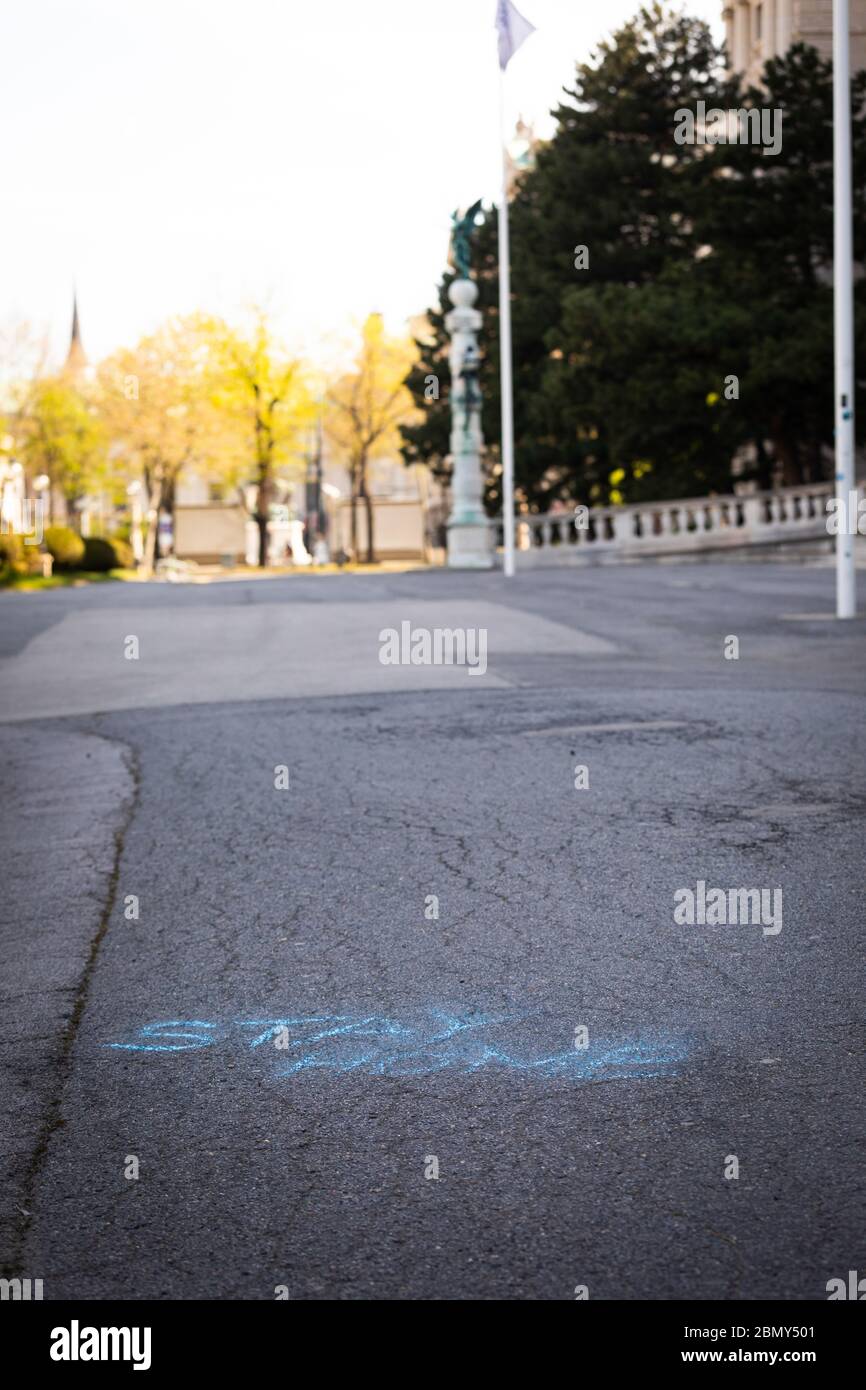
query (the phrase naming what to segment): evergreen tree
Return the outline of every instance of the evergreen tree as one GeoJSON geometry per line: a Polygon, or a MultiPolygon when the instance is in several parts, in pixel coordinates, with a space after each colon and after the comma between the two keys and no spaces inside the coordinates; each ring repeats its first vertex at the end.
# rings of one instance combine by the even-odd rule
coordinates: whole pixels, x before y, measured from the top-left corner
{"type": "MultiPolygon", "coordinates": [[[[777,472],[787,483],[823,476],[833,429],[832,270],[832,83],[830,66],[802,44],[766,66],[766,90],[743,93],[722,73],[721,58],[704,23],[652,6],[621,28],[591,62],[578,65],[575,86],[556,111],[557,132],[521,181],[511,204],[516,472],[517,497],[539,512],[559,497],[591,503],[694,495],[731,487],[731,461],[738,450],[765,487],[777,472]],[[782,110],[782,149],[769,155],[761,144],[677,144],[677,111],[696,111],[698,100],[724,111],[753,106],[782,110]]],[[[487,502],[492,512],[500,509],[497,230],[495,209],[474,232],[474,263],[483,318],[483,426],[487,447],[487,502]]],[[[866,261],[866,73],[854,78],[855,257],[866,261]]],[[[448,444],[447,389],[406,437],[406,456],[445,469],[448,444]]],[[[430,316],[432,336],[409,383],[414,395],[429,371],[447,383],[447,341],[443,320],[449,275],[440,286],[440,308],[430,316]]],[[[866,348],[866,315],[857,314],[858,361],[866,348]]],[[[860,408],[858,437],[866,437],[866,416],[860,408]]]]}
{"type": "MultiPolygon", "coordinates": [[[[694,256],[694,238],[683,208],[695,170],[702,172],[697,149],[674,144],[675,111],[703,99],[714,105],[726,91],[718,74],[720,56],[704,23],[654,7],[644,10],[603,46],[593,61],[578,66],[574,88],[555,112],[558,129],[552,141],[539,149],[536,166],[523,176],[511,206],[516,468],[516,487],[533,510],[545,510],[554,497],[566,495],[605,500],[608,453],[605,424],[587,415],[580,429],[560,415],[559,363],[566,371],[575,346],[567,340],[563,314],[567,291],[616,284],[641,286],[672,262],[694,256]],[[589,269],[575,269],[575,246],[588,248],[589,269]]],[[[489,450],[487,500],[492,511],[499,507],[499,407],[497,223],[495,209],[475,231],[473,260],[484,322],[483,427],[489,450]]],[[[441,467],[447,405],[444,394],[422,433],[410,442],[419,454],[441,467]]],[[[423,351],[415,382],[448,350],[440,314],[432,317],[436,346],[423,351]]],[[[440,290],[440,309],[446,303],[447,277],[440,290]]]]}
{"type": "MultiPolygon", "coordinates": [[[[712,157],[718,176],[703,188],[695,211],[696,231],[709,251],[699,264],[700,276],[712,280],[718,300],[739,304],[750,319],[743,330],[719,342],[726,368],[739,375],[743,433],[756,452],[758,480],[767,487],[775,470],[786,484],[819,479],[830,469],[834,422],[834,385],[832,265],[833,259],[833,118],[832,67],[812,48],[800,44],[766,65],[763,91],[749,90],[739,104],[781,111],[781,150],[769,156],[760,144],[746,143],[715,147],[712,157]]],[[[860,72],[852,82],[855,262],[866,258],[866,73],[860,72]]],[[[857,313],[859,361],[863,358],[865,316],[857,313]]],[[[856,290],[856,304],[863,304],[862,284],[856,290]]]]}

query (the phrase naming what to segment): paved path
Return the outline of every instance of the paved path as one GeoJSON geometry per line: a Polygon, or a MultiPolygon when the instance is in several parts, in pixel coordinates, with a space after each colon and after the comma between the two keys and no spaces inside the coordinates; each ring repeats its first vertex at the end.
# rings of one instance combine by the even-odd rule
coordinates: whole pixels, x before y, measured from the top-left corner
{"type": "Polygon", "coordinates": [[[830,623],[833,573],[804,567],[710,564],[641,566],[571,574],[338,576],[203,586],[122,586],[0,597],[0,749],[7,772],[2,852],[13,878],[4,895],[3,959],[5,1091],[4,1269],[45,1280],[45,1297],[271,1298],[283,1284],[293,1298],[571,1298],[580,1284],[594,1297],[824,1298],[826,1281],[863,1262],[862,890],[865,623],[830,623]],[[414,626],[487,628],[487,670],[381,665],[378,634],[408,619],[414,626]],[[703,880],[710,887],[783,889],[783,929],[674,923],[674,892],[703,880]],[[722,657],[728,635],[740,638],[739,661],[722,657]],[[139,638],[139,661],[123,659],[127,637],[139,638]],[[575,766],[587,767],[589,787],[575,789],[575,766]]]}

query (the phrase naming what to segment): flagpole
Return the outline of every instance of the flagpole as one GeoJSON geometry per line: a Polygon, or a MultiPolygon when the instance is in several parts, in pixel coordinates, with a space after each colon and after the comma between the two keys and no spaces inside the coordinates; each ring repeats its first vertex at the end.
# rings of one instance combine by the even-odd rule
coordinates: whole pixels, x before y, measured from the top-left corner
{"type": "Polygon", "coordinates": [[[835,337],[835,472],[836,496],[841,501],[836,514],[840,523],[836,543],[836,616],[842,620],[856,616],[856,583],[852,527],[857,530],[857,510],[855,505],[853,523],[850,514],[854,490],[854,393],[853,284],[850,80],[849,73],[849,0],[833,0],[834,204],[834,262],[833,266],[835,337]]]}
{"type": "Polygon", "coordinates": [[[512,358],[508,206],[504,86],[504,70],[500,68],[499,82],[500,139],[501,151],[501,190],[498,223],[500,349],[502,498],[502,507],[504,542],[504,576],[513,577],[515,570],[514,464],[512,358]]]}

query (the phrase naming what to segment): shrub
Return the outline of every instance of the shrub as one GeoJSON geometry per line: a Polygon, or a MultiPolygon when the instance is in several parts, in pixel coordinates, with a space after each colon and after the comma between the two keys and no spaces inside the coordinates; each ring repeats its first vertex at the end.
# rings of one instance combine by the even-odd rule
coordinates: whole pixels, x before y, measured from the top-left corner
{"type": "Polygon", "coordinates": [[[85,552],[85,544],[81,537],[70,528],[62,526],[51,526],[46,529],[44,538],[46,548],[51,554],[58,569],[71,569],[80,568],[85,552]]]}
{"type": "Polygon", "coordinates": [[[43,553],[37,545],[25,545],[23,559],[18,572],[31,576],[41,575],[43,571],[43,553]]]}
{"type": "Polygon", "coordinates": [[[43,553],[36,544],[27,544],[23,536],[19,534],[0,534],[0,583],[7,584],[20,577],[41,575],[43,571],[43,553]]]}
{"type": "Polygon", "coordinates": [[[135,562],[134,553],[131,544],[125,539],[119,536],[112,536],[111,543],[114,549],[117,562],[115,568],[131,569],[135,568],[135,562]]]}
{"type": "Polygon", "coordinates": [[[20,535],[10,533],[8,534],[0,534],[0,577],[6,579],[16,574],[25,572],[26,567],[23,541],[20,535]]]}
{"type": "Polygon", "coordinates": [[[126,542],[118,537],[111,538],[89,537],[84,542],[82,568],[87,571],[104,572],[119,568],[131,568],[133,564],[133,556],[131,548],[126,542]]]}
{"type": "Polygon", "coordinates": [[[125,539],[119,536],[113,536],[111,540],[117,559],[117,567],[127,569],[131,569],[135,568],[135,559],[132,545],[125,539]]]}

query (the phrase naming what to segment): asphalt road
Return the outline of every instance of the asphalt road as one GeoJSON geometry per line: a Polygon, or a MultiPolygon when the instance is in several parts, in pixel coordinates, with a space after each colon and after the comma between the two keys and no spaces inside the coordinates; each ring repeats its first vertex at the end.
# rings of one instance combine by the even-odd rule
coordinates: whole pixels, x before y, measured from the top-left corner
{"type": "Polygon", "coordinates": [[[0,597],[0,746],[5,774],[2,803],[3,1199],[4,1272],[43,1280],[49,1298],[405,1299],[573,1299],[579,1285],[593,1298],[826,1299],[826,1281],[866,1267],[863,1076],[864,621],[832,622],[833,572],[823,567],[731,564],[651,565],[518,576],[435,573],[304,577],[199,586],[121,585],[0,597]],[[485,627],[487,668],[382,665],[379,633],[408,620],[414,627],[485,627]],[[781,928],[675,922],[675,892],[710,888],[781,890],[781,928]],[[739,659],[724,658],[728,637],[739,638],[739,659]]]}

